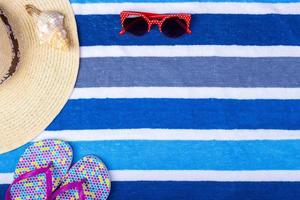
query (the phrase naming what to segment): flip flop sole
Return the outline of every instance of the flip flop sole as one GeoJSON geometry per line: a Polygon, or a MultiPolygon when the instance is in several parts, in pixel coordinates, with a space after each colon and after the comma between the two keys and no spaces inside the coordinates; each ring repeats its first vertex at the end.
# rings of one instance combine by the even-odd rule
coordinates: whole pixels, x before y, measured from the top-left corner
{"type": "MultiPolygon", "coordinates": [[[[83,184],[83,188],[86,200],[105,200],[108,198],[111,188],[111,183],[109,173],[106,167],[102,161],[98,158],[94,156],[90,155],[83,158],[79,161],[70,169],[63,182],[62,187],[70,183],[79,182],[86,179],[86,183],[83,184]]],[[[66,191],[57,196],[56,200],[77,199],[79,198],[79,192],[74,189],[66,191]]]]}
{"type": "MultiPolygon", "coordinates": [[[[14,178],[15,179],[21,175],[26,173],[48,165],[51,161],[53,163],[53,167],[51,168],[52,174],[52,192],[60,185],[62,179],[67,173],[71,165],[73,156],[72,148],[66,142],[59,140],[44,140],[35,143],[26,149],[24,153],[21,157],[17,165],[14,178]]],[[[46,174],[39,174],[39,175],[23,180],[13,185],[11,189],[11,198],[18,200],[24,200],[31,199],[42,200],[46,199],[46,174]]]]}

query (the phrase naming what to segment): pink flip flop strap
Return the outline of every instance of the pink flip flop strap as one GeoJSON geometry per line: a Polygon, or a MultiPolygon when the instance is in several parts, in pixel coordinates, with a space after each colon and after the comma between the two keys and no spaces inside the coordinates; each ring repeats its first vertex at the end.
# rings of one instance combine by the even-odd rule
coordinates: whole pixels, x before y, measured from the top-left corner
{"type": "Polygon", "coordinates": [[[84,193],[83,184],[88,180],[84,179],[82,181],[74,182],[68,184],[62,187],[53,194],[52,199],[53,200],[58,196],[63,193],[67,191],[72,189],[76,189],[79,193],[79,200],[86,200],[85,194],[84,193]]]}
{"type": "Polygon", "coordinates": [[[11,200],[11,189],[13,185],[21,181],[44,173],[46,176],[46,186],[47,196],[47,200],[51,200],[52,190],[52,173],[50,169],[53,165],[53,164],[54,163],[50,162],[47,167],[42,167],[35,170],[31,171],[19,176],[19,177],[14,180],[12,184],[11,184],[6,192],[5,199],[6,200],[11,200]]]}

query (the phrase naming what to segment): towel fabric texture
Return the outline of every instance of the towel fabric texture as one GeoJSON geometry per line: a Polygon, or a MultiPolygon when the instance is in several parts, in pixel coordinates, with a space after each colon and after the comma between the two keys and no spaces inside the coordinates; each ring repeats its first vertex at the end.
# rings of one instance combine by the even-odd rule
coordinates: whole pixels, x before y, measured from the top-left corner
{"type": "MultiPolygon", "coordinates": [[[[208,0],[204,2],[197,0],[72,0],[78,26],[81,48],[81,60],[80,71],[74,92],[64,109],[48,128],[36,140],[55,138],[69,141],[74,150],[74,163],[86,154],[93,154],[99,157],[106,163],[112,177],[112,189],[110,199],[115,200],[125,199],[162,200],[172,199],[209,200],[300,200],[300,24],[300,0],[208,0]],[[192,13],[191,35],[185,35],[177,39],[166,38],[154,26],[151,32],[142,37],[135,37],[128,34],[121,36],[117,33],[121,30],[119,14],[123,10],[149,11],[161,13],[178,12],[192,13]]],[[[28,145],[7,154],[0,155],[0,200],[11,182],[17,161],[28,145]]]]}

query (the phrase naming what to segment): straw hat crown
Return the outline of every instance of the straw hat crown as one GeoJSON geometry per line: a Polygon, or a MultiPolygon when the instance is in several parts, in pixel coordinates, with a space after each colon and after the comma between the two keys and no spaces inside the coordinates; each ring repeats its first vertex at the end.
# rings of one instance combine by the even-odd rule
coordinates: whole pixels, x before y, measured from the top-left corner
{"type": "Polygon", "coordinates": [[[72,8],[68,0],[0,0],[0,42],[1,46],[0,51],[0,153],[8,152],[24,144],[33,139],[48,126],[61,110],[67,101],[74,87],[79,67],[79,46],[76,23],[72,8]],[[56,22],[60,22],[59,26],[50,26],[51,22],[42,27],[41,20],[51,20],[58,17],[56,22]],[[50,30],[47,32],[41,32],[45,27],[50,30]],[[51,14],[53,18],[44,19],[51,14]],[[41,18],[36,17],[43,14],[41,18]]]}

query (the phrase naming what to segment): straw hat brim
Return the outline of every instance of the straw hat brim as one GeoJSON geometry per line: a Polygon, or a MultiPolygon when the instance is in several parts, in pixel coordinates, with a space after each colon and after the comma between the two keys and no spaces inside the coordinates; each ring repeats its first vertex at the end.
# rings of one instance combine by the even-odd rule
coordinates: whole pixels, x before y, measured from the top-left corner
{"type": "Polygon", "coordinates": [[[18,40],[20,48],[20,61],[17,71],[11,78],[0,85],[0,154],[13,150],[23,145],[38,136],[53,120],[61,110],[67,101],[74,87],[79,67],[79,44],[75,19],[72,8],[68,0],[0,0],[0,7],[6,14],[13,29],[14,34],[18,40]],[[70,36],[71,42],[70,50],[64,51],[54,49],[46,44],[40,44],[33,18],[25,11],[25,4],[32,4],[42,10],[52,10],[60,12],[65,15],[65,24],[70,36]]]}

